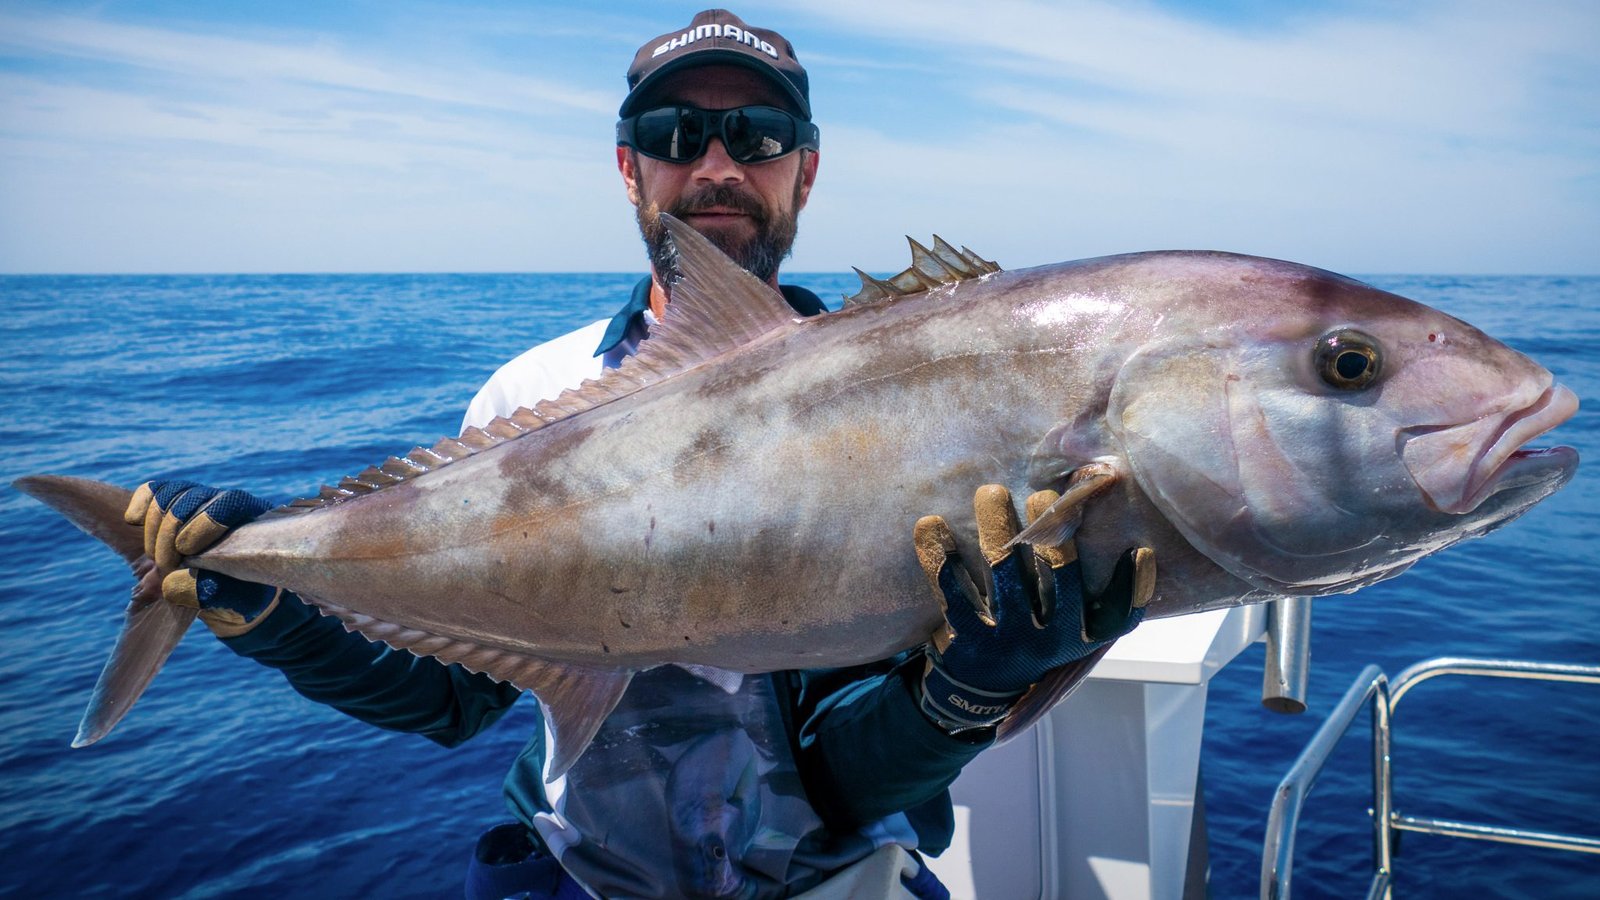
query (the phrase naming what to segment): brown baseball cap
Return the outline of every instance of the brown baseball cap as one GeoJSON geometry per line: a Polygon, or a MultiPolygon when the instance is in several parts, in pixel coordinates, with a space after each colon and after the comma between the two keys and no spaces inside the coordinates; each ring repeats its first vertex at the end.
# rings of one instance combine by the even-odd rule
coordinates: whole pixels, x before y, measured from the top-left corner
{"type": "Polygon", "coordinates": [[[649,99],[650,90],[672,72],[691,67],[712,64],[730,64],[746,67],[766,77],[781,89],[806,119],[810,119],[808,74],[797,60],[790,42],[773,30],[751,27],[726,9],[710,9],[696,14],[687,28],[668,33],[648,42],[639,49],[627,74],[629,92],[619,110],[619,117],[625,118],[638,111],[637,107],[649,99]]]}

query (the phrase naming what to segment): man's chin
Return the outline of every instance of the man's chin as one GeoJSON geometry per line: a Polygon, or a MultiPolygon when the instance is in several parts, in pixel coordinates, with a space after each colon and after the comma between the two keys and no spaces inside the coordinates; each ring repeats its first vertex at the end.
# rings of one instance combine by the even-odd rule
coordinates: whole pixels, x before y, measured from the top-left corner
{"type": "Polygon", "coordinates": [[[729,250],[723,242],[742,244],[756,236],[758,230],[751,217],[742,215],[690,214],[684,217],[686,222],[725,251],[729,250]]]}
{"type": "Polygon", "coordinates": [[[721,251],[738,262],[748,255],[758,236],[755,228],[747,223],[729,222],[720,222],[707,225],[692,220],[691,225],[721,251]]]}

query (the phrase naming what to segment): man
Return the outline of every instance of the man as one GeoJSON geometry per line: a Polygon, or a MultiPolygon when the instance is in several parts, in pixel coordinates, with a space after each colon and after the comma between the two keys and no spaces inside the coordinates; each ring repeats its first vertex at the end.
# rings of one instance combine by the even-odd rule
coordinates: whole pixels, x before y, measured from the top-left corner
{"type": "MultiPolygon", "coordinates": [[[[995,584],[984,615],[976,611],[947,527],[935,518],[917,524],[916,545],[931,582],[947,601],[954,642],[850,669],[747,675],[702,667],[665,666],[639,673],[584,755],[559,779],[547,785],[548,734],[534,733],[504,781],[515,823],[492,830],[479,841],[468,896],[779,897],[816,889],[842,896],[939,896],[937,882],[907,851],[939,853],[952,839],[953,817],[947,787],[965,764],[994,740],[996,726],[1044,673],[1092,653],[1105,639],[1137,623],[1131,560],[1111,590],[1114,626],[1088,638],[1078,608],[1086,606],[1071,551],[1041,555],[1060,615],[1041,624],[1033,564],[1005,546],[1019,525],[1003,488],[979,493],[980,538],[995,584]]],[[[478,426],[551,397],[631,355],[669,308],[676,262],[659,215],[665,211],[693,226],[805,316],[824,311],[814,294],[777,281],[818,169],[819,134],[811,119],[808,78],[788,41],[719,9],[641,47],[628,74],[629,92],[619,111],[617,164],[648,249],[652,269],[617,316],[531,350],[502,367],[473,399],[463,426],[478,426]]],[[[492,724],[520,695],[514,687],[369,643],[284,592],[179,567],[162,584],[168,599],[186,596],[234,651],[281,670],[300,693],[382,727],[417,732],[450,747],[492,724]]],[[[137,493],[128,519],[145,524],[152,557],[174,569],[172,541],[194,553],[269,505],[244,493],[168,483],[148,485],[137,493]]]]}

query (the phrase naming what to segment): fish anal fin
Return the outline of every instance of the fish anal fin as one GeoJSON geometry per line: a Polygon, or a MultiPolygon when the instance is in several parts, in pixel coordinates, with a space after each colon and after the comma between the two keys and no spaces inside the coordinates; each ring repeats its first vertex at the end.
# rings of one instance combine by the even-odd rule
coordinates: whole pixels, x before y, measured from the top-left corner
{"type": "Polygon", "coordinates": [[[1076,468],[1068,479],[1067,490],[1007,544],[1008,548],[1022,543],[1038,547],[1057,547],[1072,539],[1082,521],[1084,503],[1110,488],[1120,477],[1112,465],[1105,463],[1092,463],[1076,468]]]}
{"type": "Polygon", "coordinates": [[[1030,728],[1081,684],[1093,668],[1108,652],[1113,643],[1107,643],[1081,659],[1070,662],[1053,670],[1031,688],[1013,708],[1012,713],[998,726],[997,743],[1003,743],[1030,728]]]}
{"type": "Polygon", "coordinates": [[[324,613],[340,619],[349,630],[393,648],[433,658],[445,664],[459,664],[466,669],[534,693],[543,706],[555,746],[549,748],[547,779],[559,778],[581,755],[629,685],[634,671],[627,669],[607,669],[542,659],[531,655],[386,621],[314,597],[300,596],[324,613]]]}

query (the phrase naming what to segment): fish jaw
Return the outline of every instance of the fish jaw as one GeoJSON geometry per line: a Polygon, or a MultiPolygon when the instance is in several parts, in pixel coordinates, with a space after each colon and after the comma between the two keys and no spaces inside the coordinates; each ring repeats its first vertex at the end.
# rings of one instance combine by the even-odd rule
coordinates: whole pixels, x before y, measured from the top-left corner
{"type": "Polygon", "coordinates": [[[1401,459],[1431,508],[1454,516],[1474,513],[1489,497],[1505,491],[1535,493],[1541,498],[1567,482],[1575,472],[1579,457],[1573,448],[1562,446],[1544,449],[1528,449],[1525,444],[1570,419],[1578,411],[1578,397],[1567,387],[1554,383],[1530,405],[1498,416],[1489,416],[1452,426],[1424,426],[1405,429],[1400,434],[1401,459]]]}

